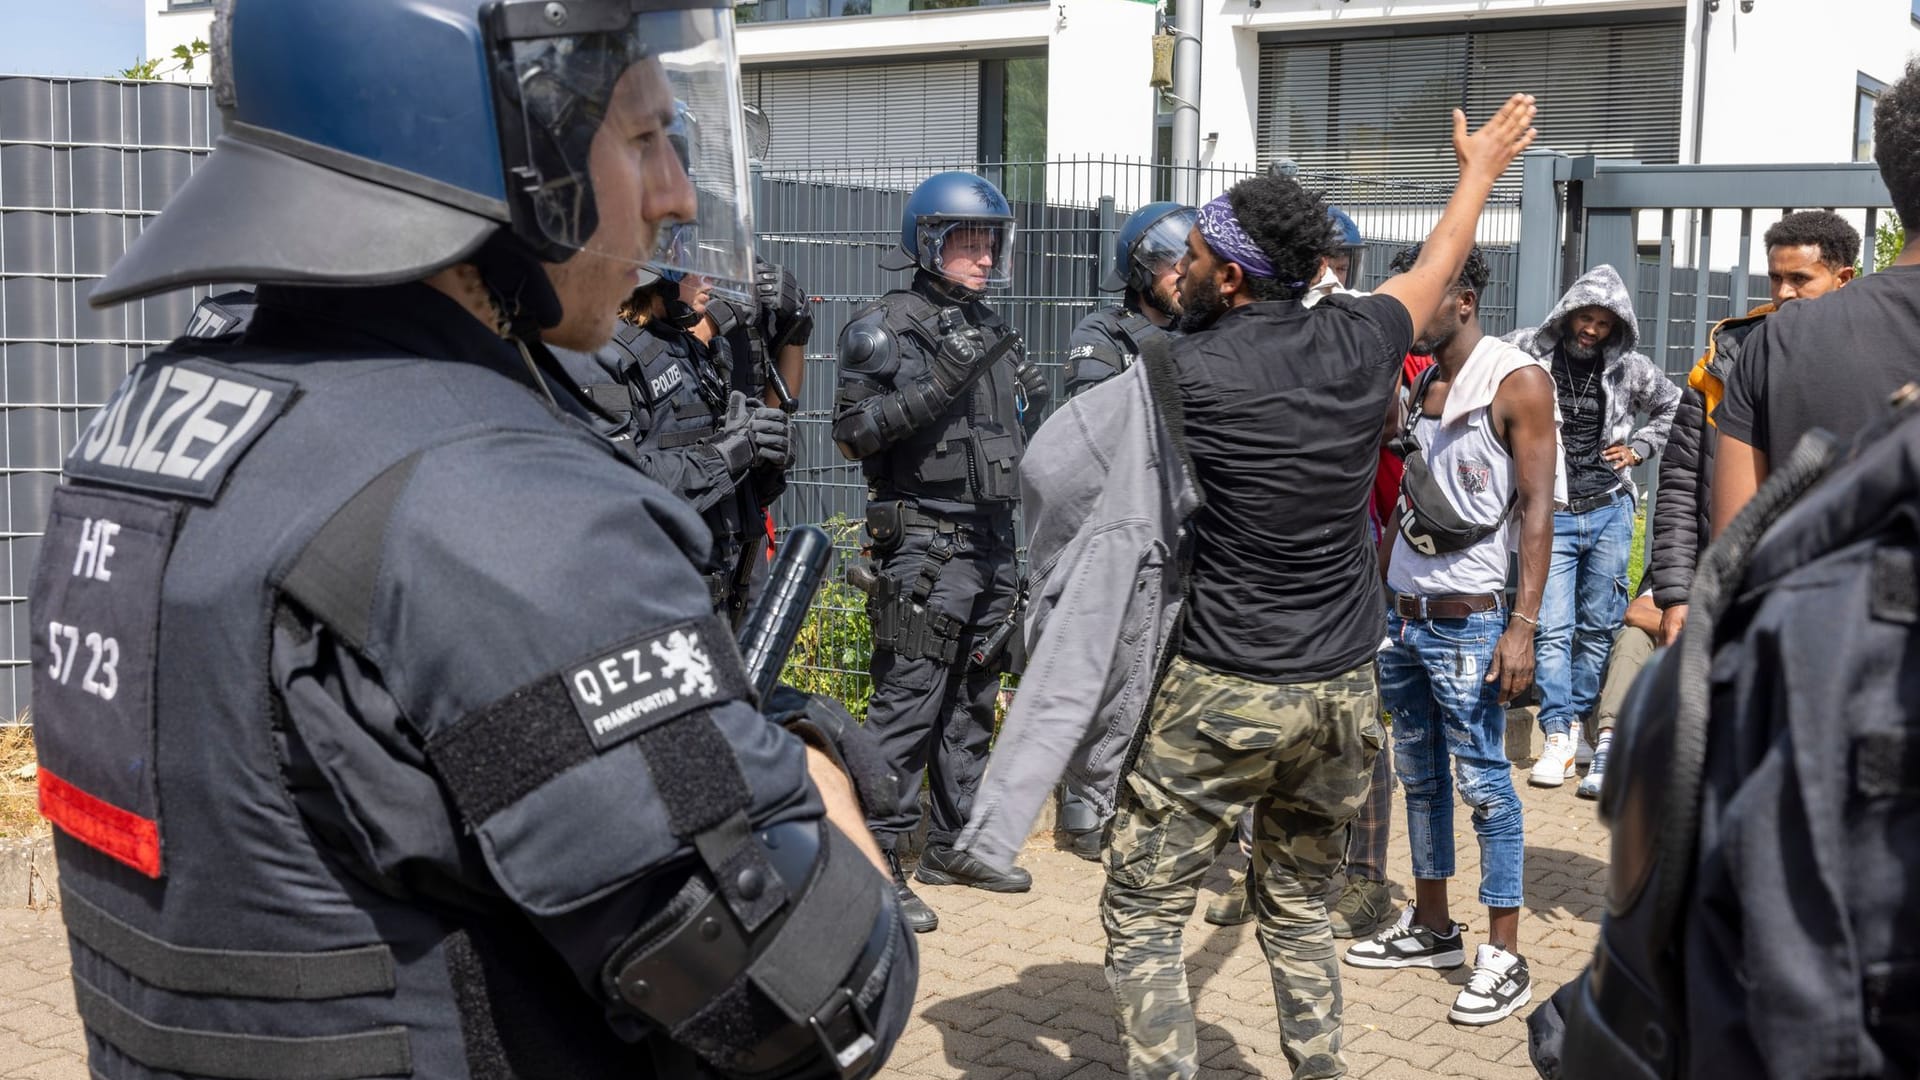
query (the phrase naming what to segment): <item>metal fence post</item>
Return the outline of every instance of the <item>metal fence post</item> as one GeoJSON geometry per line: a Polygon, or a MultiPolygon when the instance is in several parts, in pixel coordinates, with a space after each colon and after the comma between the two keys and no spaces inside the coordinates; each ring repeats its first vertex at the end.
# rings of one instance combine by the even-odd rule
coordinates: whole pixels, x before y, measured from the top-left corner
{"type": "Polygon", "coordinates": [[[1556,166],[1568,156],[1552,150],[1540,149],[1524,153],[1521,201],[1521,218],[1515,298],[1515,326],[1534,325],[1544,318],[1559,292],[1560,203],[1555,174],[1556,166]]]}
{"type": "Polygon", "coordinates": [[[1098,261],[1093,270],[1093,280],[1095,288],[1090,295],[1098,297],[1097,287],[1107,268],[1113,265],[1115,257],[1117,218],[1115,199],[1111,196],[1104,196],[1099,200],[1097,211],[1098,233],[1098,261]]]}

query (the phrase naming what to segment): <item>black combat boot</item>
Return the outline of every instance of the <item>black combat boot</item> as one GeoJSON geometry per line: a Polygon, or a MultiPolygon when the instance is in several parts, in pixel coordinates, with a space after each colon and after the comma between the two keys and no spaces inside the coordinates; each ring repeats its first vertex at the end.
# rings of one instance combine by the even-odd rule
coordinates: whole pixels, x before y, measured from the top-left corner
{"type": "Polygon", "coordinates": [[[949,847],[938,847],[929,845],[923,853],[915,875],[916,881],[934,885],[964,885],[995,892],[1010,893],[1027,892],[1031,885],[1031,876],[1023,869],[1014,866],[1005,872],[997,871],[976,857],[949,847]]]}
{"type": "Polygon", "coordinates": [[[936,929],[939,922],[938,915],[923,902],[908,886],[897,853],[891,848],[884,848],[883,852],[890,869],[896,895],[900,905],[902,915],[908,927],[915,933],[927,933],[936,929]]]}

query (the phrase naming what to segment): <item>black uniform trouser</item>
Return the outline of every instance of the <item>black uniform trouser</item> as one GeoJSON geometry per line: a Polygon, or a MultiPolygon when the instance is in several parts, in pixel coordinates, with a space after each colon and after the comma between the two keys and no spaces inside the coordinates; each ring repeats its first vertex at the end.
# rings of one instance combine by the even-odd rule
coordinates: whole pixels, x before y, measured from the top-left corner
{"type": "Polygon", "coordinates": [[[960,627],[951,662],[933,656],[913,657],[876,646],[869,669],[875,684],[866,721],[901,780],[899,801],[889,812],[877,813],[868,823],[882,847],[891,848],[919,823],[920,773],[927,772],[931,798],[930,846],[950,846],[964,826],[985,768],[994,728],[994,706],[1000,683],[998,660],[984,670],[974,670],[967,659],[979,641],[1008,616],[1015,602],[1017,579],[1011,514],[990,518],[991,525],[940,532],[910,528],[897,550],[879,559],[877,571],[890,582],[893,594],[911,594],[932,554],[946,553],[925,605],[952,618],[960,627]]]}

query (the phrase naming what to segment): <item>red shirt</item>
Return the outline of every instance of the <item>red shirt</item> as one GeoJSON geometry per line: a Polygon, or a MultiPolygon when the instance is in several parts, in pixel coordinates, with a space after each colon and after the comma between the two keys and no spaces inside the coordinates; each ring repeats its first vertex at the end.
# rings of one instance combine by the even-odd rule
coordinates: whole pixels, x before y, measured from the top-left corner
{"type": "MultiPolygon", "coordinates": [[[[1385,523],[1393,521],[1393,508],[1398,499],[1404,472],[1404,461],[1383,446],[1380,451],[1370,506],[1370,513],[1376,542],[1383,541],[1385,534],[1385,523]]],[[[1410,391],[1422,373],[1434,363],[1433,357],[1408,354],[1403,361],[1402,378],[1402,395],[1410,391]]]]}

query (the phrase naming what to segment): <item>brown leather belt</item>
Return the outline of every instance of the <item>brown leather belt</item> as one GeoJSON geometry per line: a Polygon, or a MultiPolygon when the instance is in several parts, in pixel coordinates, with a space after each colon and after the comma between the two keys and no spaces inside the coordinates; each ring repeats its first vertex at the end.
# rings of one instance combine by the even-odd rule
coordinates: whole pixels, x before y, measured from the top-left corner
{"type": "Polygon", "coordinates": [[[1394,611],[1403,618],[1416,619],[1456,619],[1498,609],[1501,605],[1501,598],[1497,593],[1480,594],[1439,594],[1431,595],[1395,594],[1393,600],[1394,611]]]}

